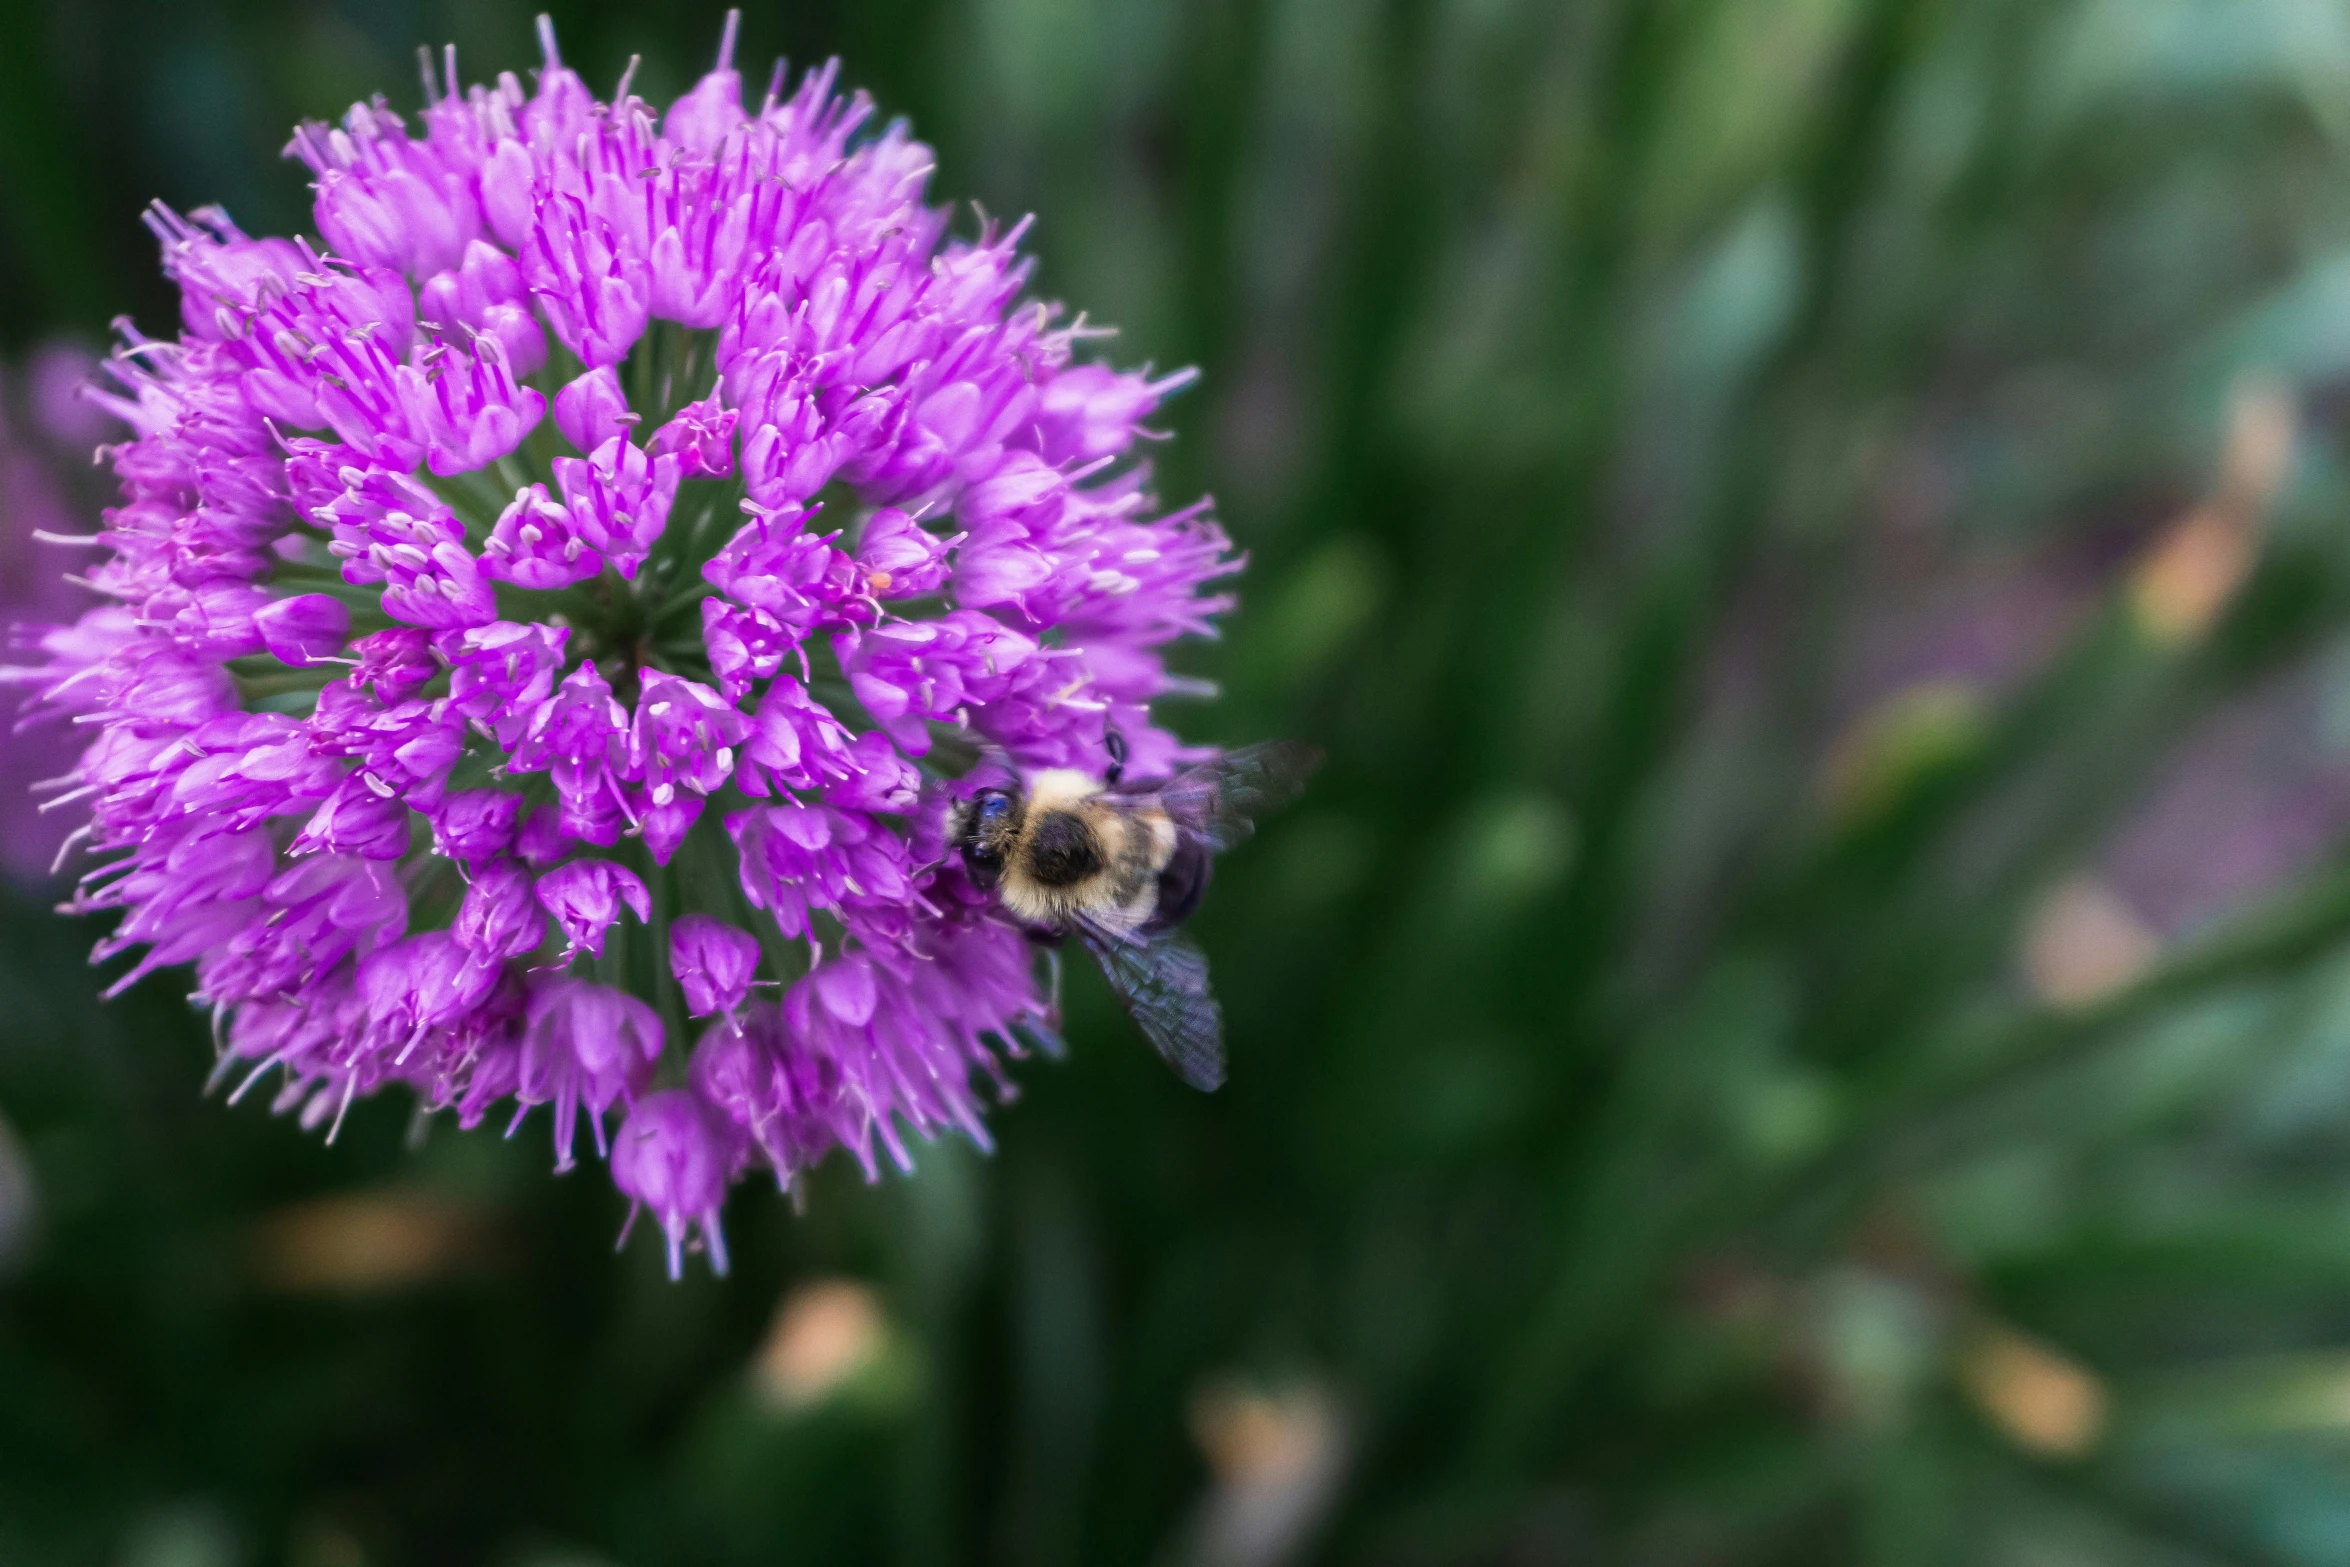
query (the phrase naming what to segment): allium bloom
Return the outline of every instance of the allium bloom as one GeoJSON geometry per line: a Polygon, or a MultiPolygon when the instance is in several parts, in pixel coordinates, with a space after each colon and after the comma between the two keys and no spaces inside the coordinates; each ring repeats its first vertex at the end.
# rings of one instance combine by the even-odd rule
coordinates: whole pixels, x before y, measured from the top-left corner
{"type": "Polygon", "coordinates": [[[719,1263],[718,1208],[729,1182],[756,1167],[785,1180],[842,1146],[868,1171],[943,1127],[980,1135],[978,1100],[1045,1009],[1029,947],[937,852],[938,816],[973,756],[1100,770],[1114,728],[1140,771],[1168,767],[1178,745],[1150,720],[1166,642],[1208,629],[1233,560],[1203,506],[1157,514],[1132,450],[1161,399],[1180,383],[1078,361],[1083,326],[1026,302],[1018,229],[950,238],[948,208],[924,204],[931,153],[821,71],[744,109],[729,29],[718,67],[664,113],[622,90],[607,106],[559,61],[550,29],[536,80],[459,89],[453,60],[414,124],[378,100],[297,133],[289,150],[315,173],[317,238],[247,238],[218,210],[150,216],[184,307],[176,340],[125,335],[110,405],[134,431],[111,455],[122,489],[89,579],[113,602],[49,636],[33,683],[89,737],[70,786],[88,798],[90,869],[71,907],[119,916],[96,955],[141,954],[115,984],[187,963],[235,1079],[279,1078],[278,1103],[325,1127],[355,1098],[398,1083],[467,1124],[549,1105],[559,1161],[571,1162],[581,1118],[631,1203],[651,1209],[675,1256],[697,1234],[719,1263]]]}

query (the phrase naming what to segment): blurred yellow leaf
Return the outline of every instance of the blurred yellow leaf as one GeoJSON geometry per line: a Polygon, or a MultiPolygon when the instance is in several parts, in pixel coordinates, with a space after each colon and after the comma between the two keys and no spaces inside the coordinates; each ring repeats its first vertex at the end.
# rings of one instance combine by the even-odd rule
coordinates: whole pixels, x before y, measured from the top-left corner
{"type": "Polygon", "coordinates": [[[2137,624],[2148,639],[2165,646],[2189,642],[2206,632],[2256,566],[2263,523],[2289,468],[2298,419],[2290,389],[2266,378],[2247,378],[2233,391],[2220,480],[2212,496],[2174,523],[2150,548],[2133,571],[2128,598],[2137,624]]]}
{"type": "Polygon", "coordinates": [[[1831,746],[1822,768],[1821,791],[1831,811],[1840,818],[1865,820],[1892,806],[1919,778],[1963,758],[1979,745],[1988,727],[1989,705],[1984,693],[1970,682],[1932,679],[1908,686],[1884,698],[1855,719],[1831,746]]]}
{"type": "Polygon", "coordinates": [[[2083,875],[2065,880],[2044,898],[2026,927],[2022,963],[2035,996],[2058,1007],[2087,1005],[2119,991],[2143,973],[2160,952],[2160,939],[2114,889],[2095,876],[2083,875]]]}
{"type": "Polygon", "coordinates": [[[479,1209],[442,1198],[407,1192],[346,1193],[280,1208],[258,1220],[252,1236],[251,1256],[254,1273],[266,1288],[288,1292],[371,1293],[419,1285],[471,1271],[489,1259],[491,1238],[488,1216],[479,1209]]]}
{"type": "Polygon", "coordinates": [[[2012,1328],[1992,1323],[1978,1329],[1961,1353],[1958,1366],[1959,1384],[1971,1401],[2018,1447],[2039,1457],[2067,1459],[2082,1457],[2094,1448],[2108,1423],[2108,1396],[2100,1379],[2061,1352],[2012,1328]]]}
{"type": "Polygon", "coordinates": [[[764,1404],[793,1412],[821,1402],[878,1359],[886,1338],[886,1321],[878,1299],[868,1286],[848,1279],[823,1279],[802,1286],[786,1296],[752,1366],[753,1386],[764,1404]]]}

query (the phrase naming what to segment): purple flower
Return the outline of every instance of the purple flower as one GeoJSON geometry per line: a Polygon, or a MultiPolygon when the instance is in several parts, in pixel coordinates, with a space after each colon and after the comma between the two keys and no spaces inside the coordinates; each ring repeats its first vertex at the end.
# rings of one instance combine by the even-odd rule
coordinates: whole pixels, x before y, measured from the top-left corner
{"type": "Polygon", "coordinates": [[[538,902],[555,918],[568,943],[566,956],[583,950],[598,958],[603,956],[605,934],[617,920],[623,904],[642,921],[651,919],[650,897],[642,881],[623,867],[606,860],[575,859],[538,878],[535,893],[538,902]]]}
{"type": "Polygon", "coordinates": [[[563,670],[567,632],[561,628],[501,621],[436,640],[435,651],[450,669],[448,704],[501,746],[512,747],[526,731],[531,715],[545,708],[557,675],[563,670]]]}
{"type": "Polygon", "coordinates": [[[418,314],[420,323],[447,333],[469,332],[497,341],[511,375],[525,377],[535,374],[547,359],[544,335],[528,304],[528,296],[514,259],[493,245],[476,238],[468,243],[460,266],[432,274],[419,289],[418,314]]]}
{"type": "Polygon", "coordinates": [[[568,675],[551,699],[527,710],[527,723],[506,763],[512,771],[549,772],[561,802],[563,831],[586,842],[605,846],[617,841],[624,804],[624,786],[631,777],[626,715],[594,663],[582,663],[568,675]]]}
{"type": "Polygon", "coordinates": [[[262,647],[273,657],[288,666],[301,667],[330,656],[344,645],[350,622],[349,610],[341,601],[328,594],[303,594],[285,598],[265,599],[250,617],[262,647]]]}
{"type": "Polygon", "coordinates": [[[397,1068],[436,1031],[465,1018],[493,992],[502,973],[497,966],[483,962],[452,933],[434,932],[409,937],[376,951],[356,965],[356,986],[368,1009],[370,1042],[379,1047],[371,1064],[397,1068]],[[380,1060],[383,1048],[393,1050],[388,1060],[380,1060]]]}
{"type": "Polygon", "coordinates": [[[505,791],[482,789],[446,795],[431,817],[436,851],[444,857],[469,865],[477,864],[503,853],[514,846],[524,803],[521,796],[505,791]]]}
{"type": "Polygon", "coordinates": [[[697,913],[680,916],[671,928],[671,967],[684,993],[689,1015],[697,1017],[733,1012],[745,1000],[762,955],[755,936],[707,915],[697,913]]]}
{"type": "Polygon", "coordinates": [[[426,461],[434,474],[448,476],[481,468],[512,451],[544,415],[546,400],[538,390],[517,384],[500,339],[491,333],[476,337],[472,354],[438,343],[415,365],[403,365],[394,373],[412,425],[426,441],[426,461]]]}
{"type": "Polygon", "coordinates": [[[587,372],[564,386],[555,396],[554,409],[557,428],[580,453],[594,452],[614,438],[624,436],[639,418],[628,405],[614,370],[608,366],[587,372]]]}
{"type": "Polygon", "coordinates": [[[644,1089],[664,1047],[664,1032],[653,1009],[634,997],[602,985],[571,979],[548,979],[533,987],[524,1026],[513,1053],[512,1082],[490,1098],[512,1092],[519,1104],[515,1125],[532,1104],[552,1104],[557,1170],[568,1170],[572,1164],[577,1114],[586,1111],[599,1153],[607,1148],[603,1119],[615,1103],[634,1100],[644,1089]]]}
{"type": "Polygon", "coordinates": [[[232,1057],[313,1125],[394,1082],[473,1125],[499,1104],[552,1105],[564,1165],[580,1114],[629,1118],[609,1157],[615,1182],[659,1218],[675,1257],[698,1228],[715,1259],[726,1185],[754,1164],[785,1180],[840,1147],[873,1172],[916,1136],[982,1132],[978,1109],[1045,1003],[1028,944],[930,843],[949,776],[930,759],[987,747],[1018,767],[1103,767],[1113,726],[1138,765],[1170,763],[1179,742],[1150,721],[1168,641],[1209,631],[1234,561],[1203,507],[1161,514],[1128,456],[1180,376],[1154,379],[1080,361],[1081,328],[1027,302],[1019,228],[952,238],[950,208],[926,202],[931,153],[822,71],[751,109],[741,101],[730,27],[717,68],[664,113],[634,97],[598,104],[545,39],[536,85],[442,86],[412,119],[374,102],[292,141],[314,178],[316,239],[251,238],[215,208],[151,218],[183,306],[176,340],[126,342],[101,402],[131,433],[108,453],[121,494],[82,569],[107,606],[27,637],[39,710],[73,718],[86,749],[67,780],[93,861],[75,905],[120,916],[98,955],[138,954],[128,976],[186,963],[232,1057]],[[684,1015],[719,1017],[685,1061],[684,1015]]]}
{"type": "Polygon", "coordinates": [[[848,1148],[870,1175],[878,1172],[880,1152],[904,1169],[912,1164],[899,1125],[923,1134],[955,1127],[985,1145],[986,1137],[969,1094],[941,1088],[1000,1068],[984,1042],[1007,1008],[1018,1008],[1032,983],[1030,953],[1019,934],[990,919],[956,919],[921,933],[912,953],[852,954],[816,967],[777,1004],[755,1003],[738,1028],[723,1022],[706,1032],[691,1063],[694,1086],[785,1181],[836,1146],[848,1148]]]}
{"type": "Polygon", "coordinates": [[[714,1272],[723,1275],[729,1266],[720,1224],[720,1210],[735,1171],[736,1159],[730,1127],[689,1090],[669,1089],[649,1095],[633,1107],[614,1141],[610,1159],[614,1182],[633,1204],[651,1209],[666,1236],[670,1278],[680,1278],[689,1235],[698,1227],[714,1272]]]}
{"type": "Polygon", "coordinates": [[[735,749],[751,728],[744,714],[709,688],[669,674],[649,673],[643,679],[632,731],[632,767],[653,806],[667,806],[680,788],[705,796],[722,786],[733,770],[735,749]]]}
{"type": "Polygon", "coordinates": [[[550,465],[578,536],[604,555],[623,578],[632,578],[662,536],[680,479],[679,462],[675,455],[651,456],[630,442],[625,433],[615,433],[596,446],[588,458],[555,458],[550,465]]]}
{"type": "Polygon", "coordinates": [[[552,591],[595,579],[605,571],[605,559],[574,520],[570,509],[555,501],[541,483],[519,489],[513,502],[502,511],[482,549],[484,572],[495,580],[528,589],[552,591]]]}
{"type": "MultiPolygon", "coordinates": [[[[499,860],[478,867],[460,906],[452,932],[458,942],[481,963],[492,964],[502,959],[529,955],[541,945],[544,935],[544,920],[537,905],[546,901],[543,883],[535,887],[528,870],[513,861],[499,860]]],[[[595,943],[600,948],[602,927],[596,929],[595,943]]],[[[572,935],[572,924],[565,922],[566,935],[572,935]]]]}
{"type": "Polygon", "coordinates": [[[685,405],[650,437],[647,450],[655,457],[676,456],[681,478],[728,478],[733,474],[733,438],[739,415],[736,410],[721,405],[715,392],[708,397],[685,405]]]}
{"type": "Polygon", "coordinates": [[[370,692],[379,703],[390,704],[399,702],[419,689],[440,667],[434,653],[432,639],[427,633],[413,628],[397,627],[361,639],[353,648],[359,659],[350,679],[350,688],[370,692]]]}
{"type": "Polygon", "coordinates": [[[292,843],[297,854],[322,850],[376,860],[397,861],[407,854],[411,846],[410,809],[397,793],[379,793],[363,774],[345,778],[321,804],[292,843]]]}

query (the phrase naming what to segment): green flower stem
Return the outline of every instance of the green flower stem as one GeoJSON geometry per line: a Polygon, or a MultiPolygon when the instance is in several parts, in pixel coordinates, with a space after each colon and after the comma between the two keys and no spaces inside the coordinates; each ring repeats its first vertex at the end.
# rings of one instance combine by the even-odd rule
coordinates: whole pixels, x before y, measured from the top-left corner
{"type": "Polygon", "coordinates": [[[272,697],[298,692],[317,692],[348,673],[342,665],[323,665],[304,668],[281,668],[281,673],[242,673],[232,667],[230,672],[237,685],[240,697],[247,704],[272,697]]]}
{"type": "MultiPolygon", "coordinates": [[[[682,992],[667,957],[670,949],[670,928],[680,903],[675,854],[667,867],[655,863],[649,849],[640,838],[629,840],[628,862],[646,884],[651,912],[646,931],[650,960],[649,987],[638,993],[650,996],[662,1021],[665,1038],[671,1043],[664,1055],[673,1056],[679,1073],[692,1046],[682,992]]],[[[703,824],[696,822],[694,831],[698,832],[703,824]]]]}

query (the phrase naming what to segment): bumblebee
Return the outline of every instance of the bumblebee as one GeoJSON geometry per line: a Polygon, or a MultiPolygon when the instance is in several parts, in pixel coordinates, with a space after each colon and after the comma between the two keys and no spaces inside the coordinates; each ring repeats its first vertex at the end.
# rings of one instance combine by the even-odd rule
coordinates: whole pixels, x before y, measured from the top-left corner
{"type": "Polygon", "coordinates": [[[993,893],[1002,912],[1041,944],[1054,948],[1073,935],[1091,952],[1134,1022],[1179,1076],[1196,1088],[1213,1091],[1226,1077],[1221,1014],[1209,985],[1205,955],[1180,929],[1206,892],[1214,856],[1248,837],[1256,819],[1292,799],[1322,757],[1316,748],[1288,741],[1244,747],[1160,781],[1124,779],[1124,746],[1113,733],[1110,770],[1101,778],[1069,768],[1041,771],[1022,788],[983,788],[954,808],[948,837],[976,887],[993,893]]]}

